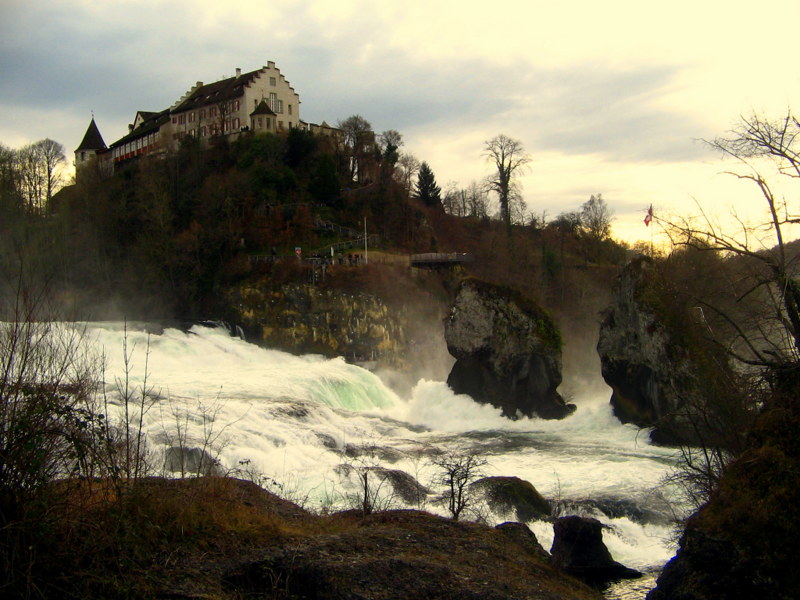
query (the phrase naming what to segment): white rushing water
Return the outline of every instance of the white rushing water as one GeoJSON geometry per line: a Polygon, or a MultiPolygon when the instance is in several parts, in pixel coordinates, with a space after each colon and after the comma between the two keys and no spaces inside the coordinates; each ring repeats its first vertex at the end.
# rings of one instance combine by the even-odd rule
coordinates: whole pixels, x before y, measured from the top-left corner
{"type": "MultiPolygon", "coordinates": [[[[152,335],[116,324],[91,324],[87,335],[106,358],[106,390],[112,398],[116,382],[124,382],[123,340],[127,336],[129,386],[140,391],[145,375],[154,400],[144,419],[149,441],[155,452],[184,435],[186,447],[207,447],[224,468],[260,479],[273,489],[313,510],[345,508],[358,485],[341,465],[376,464],[405,472],[430,488],[435,472],[427,459],[432,450],[479,451],[487,461],[486,475],[516,476],[532,483],[550,502],[560,502],[565,514],[593,515],[609,526],[603,537],[616,561],[647,572],[660,568],[671,556],[669,510],[658,488],[671,463],[673,451],[648,444],[646,432],[619,423],[611,413],[607,390],[576,397],[577,413],[561,421],[526,419],[511,421],[500,416],[498,410],[455,394],[442,382],[420,380],[408,398],[400,398],[370,372],[339,359],[294,355],[262,348],[230,336],[226,330],[195,326],[188,333],[173,329],[152,335]],[[368,448],[370,458],[351,456],[368,448]]],[[[532,521],[529,525],[547,550],[552,541],[552,524],[532,521]]],[[[425,509],[445,515],[430,495],[425,509]]],[[[514,520],[513,515],[489,515],[495,521],[514,520]]],[[[405,506],[395,497],[390,498],[393,507],[405,506]]]]}

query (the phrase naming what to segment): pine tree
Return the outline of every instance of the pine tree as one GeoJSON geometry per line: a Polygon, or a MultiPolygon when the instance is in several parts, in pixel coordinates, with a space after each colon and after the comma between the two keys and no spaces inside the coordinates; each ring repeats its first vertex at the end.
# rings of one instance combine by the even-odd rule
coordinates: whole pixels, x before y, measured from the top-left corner
{"type": "Polygon", "coordinates": [[[441,196],[440,198],[441,189],[436,183],[434,174],[429,165],[425,161],[420,166],[416,188],[416,197],[427,206],[436,206],[441,204],[441,196]]]}

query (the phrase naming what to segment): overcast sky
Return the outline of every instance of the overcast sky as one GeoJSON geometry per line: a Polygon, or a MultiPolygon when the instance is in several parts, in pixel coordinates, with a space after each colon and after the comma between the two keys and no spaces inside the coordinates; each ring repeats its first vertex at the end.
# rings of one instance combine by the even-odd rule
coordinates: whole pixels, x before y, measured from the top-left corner
{"type": "Polygon", "coordinates": [[[522,182],[525,201],[533,212],[551,217],[577,208],[593,194],[601,193],[615,213],[614,232],[619,238],[649,240],[650,231],[641,222],[651,202],[658,214],[692,211],[693,197],[717,213],[761,207],[752,189],[719,173],[727,168],[699,140],[724,134],[740,115],[756,111],[780,117],[792,106],[800,111],[800,72],[797,67],[796,27],[800,19],[799,0],[679,0],[658,4],[632,0],[439,1],[285,0],[281,2],[200,0],[0,0],[0,142],[14,148],[48,136],[66,146],[70,160],[93,114],[107,144],[124,135],[137,110],[160,110],[169,106],[199,80],[209,83],[235,72],[256,70],[272,59],[300,95],[302,120],[333,123],[357,113],[368,119],[377,132],[393,128],[404,134],[405,150],[430,163],[442,188],[452,181],[464,186],[490,173],[482,154],[483,142],[501,133],[522,141],[533,160],[522,182]]]}

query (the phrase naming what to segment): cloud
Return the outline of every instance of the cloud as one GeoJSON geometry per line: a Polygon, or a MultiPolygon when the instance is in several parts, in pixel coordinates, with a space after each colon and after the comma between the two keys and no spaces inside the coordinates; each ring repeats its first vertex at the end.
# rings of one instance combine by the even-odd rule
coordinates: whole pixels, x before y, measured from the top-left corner
{"type": "MultiPolygon", "coordinates": [[[[749,15],[680,0],[653,20],[651,9],[635,1],[555,3],[538,0],[509,2],[505,10],[477,10],[457,0],[368,3],[364,0],[290,0],[265,7],[260,0],[240,0],[235,5],[201,0],[62,0],[0,0],[0,112],[0,142],[16,146],[49,136],[72,149],[80,142],[93,109],[107,143],[123,135],[137,110],[166,109],[198,80],[213,82],[240,67],[247,72],[273,59],[301,96],[303,120],[332,123],[359,113],[379,131],[395,128],[405,135],[407,150],[430,162],[441,184],[453,179],[464,185],[485,175],[488,169],[481,156],[483,141],[501,133],[520,139],[534,158],[534,167],[523,183],[531,205],[557,212],[574,207],[599,191],[623,213],[655,198],[689,196],[703,181],[689,180],[686,165],[710,157],[705,148],[692,140],[717,136],[741,109],[761,108],[770,98],[785,108],[800,89],[800,78],[792,75],[791,35],[756,45],[730,44],[730,32],[749,24],[749,15]]],[[[764,14],[779,15],[788,24],[800,5],[793,0],[764,0],[764,14]]]]}
{"type": "Polygon", "coordinates": [[[14,114],[16,107],[49,109],[55,102],[63,109],[86,115],[93,109],[100,122],[111,123],[109,138],[121,135],[137,110],[158,110],[169,106],[197,80],[214,81],[241,65],[246,71],[274,59],[301,96],[304,120],[333,123],[352,114],[362,114],[378,131],[391,128],[402,132],[429,128],[440,131],[485,127],[485,138],[501,132],[522,139],[531,151],[597,155],[612,161],[678,161],[698,157],[698,149],[689,141],[703,132],[700,123],[680,110],[659,105],[659,96],[670,90],[681,69],[674,65],[637,66],[626,69],[586,63],[544,67],[521,55],[422,55],[414,38],[380,37],[394,18],[405,33],[409,31],[409,21],[394,9],[365,14],[356,4],[339,6],[336,11],[314,2],[290,3],[254,20],[249,10],[222,10],[218,4],[139,2],[101,2],[46,3],[33,1],[11,5],[1,41],[4,62],[11,66],[0,81],[0,96],[6,114],[14,114]]]}

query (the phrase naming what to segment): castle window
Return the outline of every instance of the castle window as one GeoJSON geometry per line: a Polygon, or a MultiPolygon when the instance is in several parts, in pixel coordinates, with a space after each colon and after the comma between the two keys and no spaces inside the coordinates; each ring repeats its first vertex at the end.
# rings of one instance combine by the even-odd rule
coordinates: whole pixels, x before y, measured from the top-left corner
{"type": "Polygon", "coordinates": [[[288,104],[288,114],[291,115],[292,115],[292,105],[290,104],[288,104]]]}
{"type": "Polygon", "coordinates": [[[277,85],[276,78],[274,77],[270,77],[270,86],[274,87],[277,85]]]}
{"type": "Polygon", "coordinates": [[[270,95],[270,107],[272,111],[278,114],[283,113],[283,100],[277,98],[277,94],[273,92],[270,95]]]}

